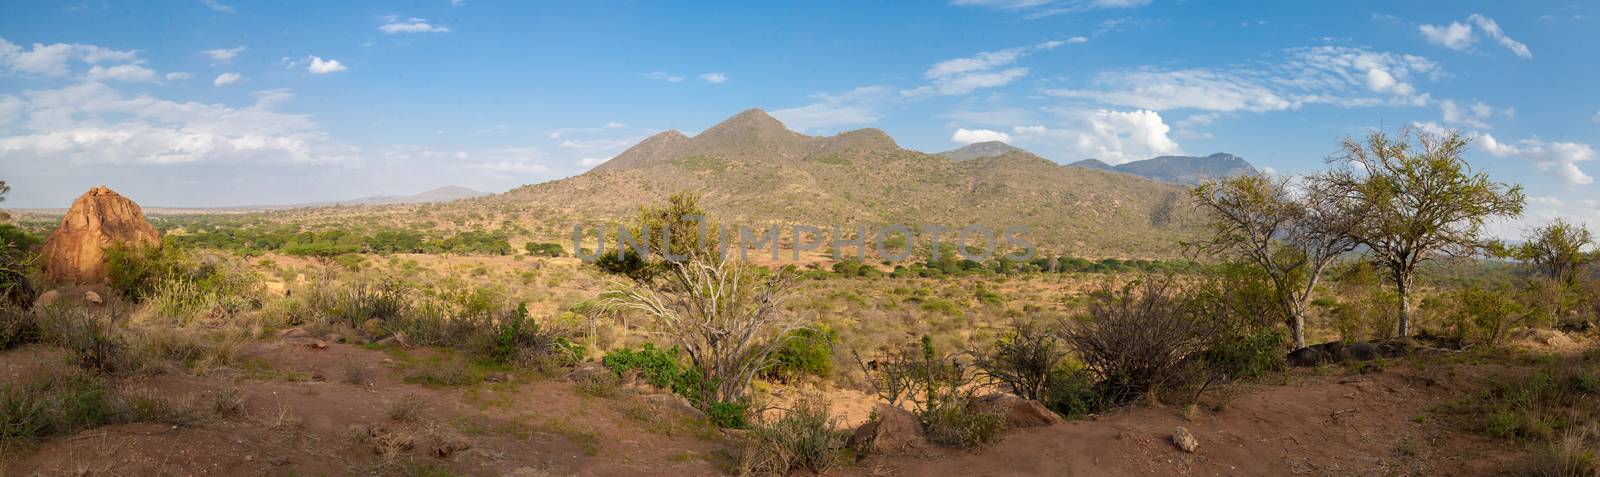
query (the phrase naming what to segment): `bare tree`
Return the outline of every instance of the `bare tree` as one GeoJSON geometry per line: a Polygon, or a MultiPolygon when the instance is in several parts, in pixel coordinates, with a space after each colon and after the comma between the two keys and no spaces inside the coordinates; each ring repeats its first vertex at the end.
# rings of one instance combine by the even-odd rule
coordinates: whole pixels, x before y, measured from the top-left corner
{"type": "Polygon", "coordinates": [[[770,356],[780,342],[777,337],[797,327],[797,320],[779,308],[789,296],[795,277],[784,268],[770,274],[763,274],[747,263],[697,256],[688,260],[666,262],[662,276],[654,282],[633,284],[610,295],[605,303],[619,309],[637,311],[650,318],[684,351],[703,378],[699,395],[704,404],[739,401],[745,398],[751,378],[770,364],[770,356]]]}
{"type": "Polygon", "coordinates": [[[1317,184],[1343,209],[1363,218],[1352,234],[1358,242],[1370,249],[1369,258],[1388,271],[1400,299],[1398,327],[1399,336],[1409,335],[1408,299],[1417,265],[1440,254],[1463,256],[1480,253],[1487,245],[1480,233],[1489,218],[1520,216],[1525,201],[1521,186],[1492,182],[1485,173],[1475,172],[1461,156],[1470,141],[1455,130],[1442,135],[1418,134],[1413,142],[1411,131],[1403,128],[1395,137],[1375,130],[1362,141],[1349,136],[1343,141],[1341,154],[1329,160],[1338,167],[1316,178],[1317,184]]]}
{"type": "Polygon", "coordinates": [[[1296,193],[1290,178],[1247,175],[1202,184],[1191,191],[1191,196],[1211,218],[1208,237],[1191,245],[1204,252],[1224,255],[1244,260],[1264,270],[1271,282],[1278,311],[1291,331],[1294,348],[1305,347],[1304,317],[1311,297],[1326,267],[1341,255],[1354,249],[1357,244],[1351,232],[1359,222],[1357,215],[1338,207],[1338,202],[1328,189],[1311,184],[1296,193]]]}

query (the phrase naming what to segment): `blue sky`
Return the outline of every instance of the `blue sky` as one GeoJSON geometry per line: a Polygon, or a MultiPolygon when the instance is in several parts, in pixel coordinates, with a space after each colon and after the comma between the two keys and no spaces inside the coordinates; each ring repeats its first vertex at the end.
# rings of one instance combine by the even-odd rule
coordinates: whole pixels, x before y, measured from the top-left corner
{"type": "Polygon", "coordinates": [[[1305,172],[1319,168],[1342,136],[1376,127],[1454,128],[1475,135],[1470,161],[1502,180],[1524,183],[1533,198],[1528,221],[1561,215],[1600,225],[1594,146],[1600,145],[1600,20],[1593,2],[1239,2],[1135,0],[958,0],[952,3],[862,2],[450,2],[211,2],[10,2],[0,7],[0,178],[12,184],[11,207],[61,207],[91,185],[106,184],[148,205],[233,205],[300,202],[415,192],[452,183],[494,192],[580,173],[652,133],[671,128],[692,134],[746,108],[761,107],[803,133],[824,134],[864,127],[882,128],[908,148],[937,152],[975,140],[999,138],[1063,163],[1091,157],[1117,163],[1165,154],[1233,153],[1274,172],[1305,172]]]}

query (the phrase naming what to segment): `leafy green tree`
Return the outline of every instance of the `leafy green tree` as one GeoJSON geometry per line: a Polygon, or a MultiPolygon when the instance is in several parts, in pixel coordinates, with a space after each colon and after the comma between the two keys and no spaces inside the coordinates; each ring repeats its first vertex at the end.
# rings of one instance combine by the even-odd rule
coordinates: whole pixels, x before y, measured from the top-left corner
{"type": "Polygon", "coordinates": [[[1462,156],[1470,140],[1455,130],[1442,135],[1426,134],[1413,135],[1404,129],[1394,136],[1375,130],[1362,141],[1350,136],[1343,141],[1340,154],[1329,160],[1338,167],[1316,178],[1316,185],[1329,193],[1345,211],[1363,218],[1351,234],[1369,250],[1369,258],[1386,271],[1396,287],[1399,300],[1398,335],[1409,335],[1408,298],[1414,286],[1413,279],[1418,265],[1441,254],[1474,255],[1488,248],[1481,232],[1487,220],[1498,217],[1515,217],[1521,214],[1525,200],[1521,186],[1492,182],[1485,173],[1474,171],[1462,156]]]}
{"type": "Polygon", "coordinates": [[[1589,251],[1595,247],[1595,241],[1591,232],[1585,226],[1572,224],[1560,219],[1556,219],[1547,225],[1533,229],[1523,243],[1509,250],[1513,257],[1533,264],[1547,278],[1568,286],[1575,284],[1578,271],[1585,265],[1595,260],[1595,255],[1589,251]]]}
{"type": "Polygon", "coordinates": [[[1296,194],[1290,178],[1247,175],[1202,184],[1191,191],[1191,196],[1210,217],[1209,236],[1190,245],[1203,252],[1223,255],[1248,262],[1263,271],[1272,285],[1276,316],[1285,320],[1291,332],[1294,348],[1305,347],[1304,325],[1306,310],[1325,268],[1341,255],[1354,249],[1356,242],[1351,233],[1358,222],[1357,216],[1337,206],[1338,202],[1322,187],[1309,187],[1296,194]]]}

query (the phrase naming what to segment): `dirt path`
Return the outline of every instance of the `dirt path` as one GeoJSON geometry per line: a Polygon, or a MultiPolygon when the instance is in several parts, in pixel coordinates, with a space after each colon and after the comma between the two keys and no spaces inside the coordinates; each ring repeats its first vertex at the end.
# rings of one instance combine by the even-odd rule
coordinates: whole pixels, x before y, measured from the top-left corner
{"type": "Polygon", "coordinates": [[[1184,418],[1181,408],[1144,407],[1068,424],[1010,432],[1001,443],[973,451],[931,450],[927,454],[868,459],[854,474],[1001,476],[1014,475],[1171,475],[1220,476],[1253,475],[1364,476],[1383,475],[1501,475],[1503,467],[1524,455],[1519,446],[1463,433],[1429,415],[1429,408],[1470,388],[1471,382],[1490,372],[1493,367],[1423,370],[1405,367],[1370,374],[1300,377],[1288,386],[1248,386],[1231,399],[1211,399],[1194,420],[1184,418]],[[1193,455],[1177,449],[1169,439],[1179,425],[1188,428],[1201,443],[1193,455]]]}
{"type": "MultiPolygon", "coordinates": [[[[245,345],[242,370],[216,370],[203,377],[175,373],[124,380],[121,386],[165,397],[190,409],[219,409],[219,396],[237,392],[243,412],[186,425],[130,424],[109,426],[49,440],[31,452],[5,457],[0,475],[347,475],[351,474],[440,475],[440,470],[469,475],[721,475],[732,443],[725,435],[646,395],[586,396],[564,379],[522,379],[462,388],[430,387],[404,382],[408,357],[339,343],[320,350],[286,340],[245,345]],[[345,382],[352,371],[366,376],[360,383],[345,382]]],[[[1293,376],[1287,385],[1248,385],[1209,399],[1192,420],[1173,407],[1142,407],[1057,426],[1013,431],[1000,442],[977,450],[928,449],[914,455],[875,456],[836,472],[841,475],[1314,475],[1495,475],[1525,454],[1518,445],[1465,434],[1429,414],[1430,407],[1466,392],[1499,368],[1489,365],[1402,366],[1366,374],[1351,374],[1340,368],[1293,376]],[[1179,425],[1188,428],[1202,443],[1194,455],[1177,450],[1167,439],[1179,425]]],[[[63,362],[65,355],[37,347],[0,354],[0,368],[9,380],[27,368],[63,362]]]]}

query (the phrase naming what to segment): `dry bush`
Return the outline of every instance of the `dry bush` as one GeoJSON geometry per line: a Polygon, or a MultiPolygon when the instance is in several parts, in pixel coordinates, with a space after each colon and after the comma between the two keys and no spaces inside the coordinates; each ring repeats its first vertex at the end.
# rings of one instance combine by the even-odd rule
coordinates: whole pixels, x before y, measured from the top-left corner
{"type": "Polygon", "coordinates": [[[1088,305],[1086,319],[1063,329],[1063,336],[1083,361],[1085,368],[1099,377],[1099,391],[1106,400],[1115,404],[1130,402],[1159,389],[1180,384],[1188,368],[1209,345],[1214,331],[1210,325],[1190,314],[1190,304],[1174,290],[1170,280],[1159,280],[1146,278],[1117,289],[1108,286],[1094,293],[1088,305]]]}
{"type": "Polygon", "coordinates": [[[748,263],[699,258],[681,262],[669,262],[657,280],[622,289],[608,296],[607,304],[613,308],[638,312],[650,318],[688,357],[691,365],[700,373],[698,396],[704,409],[746,402],[751,379],[768,366],[781,336],[797,326],[796,319],[779,308],[790,295],[794,275],[783,269],[765,275],[748,263]]]}
{"type": "Polygon", "coordinates": [[[1067,350],[1057,335],[1041,323],[1034,321],[1014,320],[1005,334],[998,338],[992,347],[984,352],[977,353],[974,365],[981,369],[981,374],[992,382],[1004,385],[1017,395],[1029,400],[1040,400],[1044,396],[1052,374],[1061,366],[1067,355],[1067,350]]]}
{"type": "Polygon", "coordinates": [[[789,475],[793,470],[804,469],[816,474],[823,474],[837,464],[846,439],[837,429],[838,423],[825,399],[813,396],[803,399],[779,419],[769,422],[758,422],[751,428],[750,439],[739,455],[738,470],[740,475],[789,475]]]}

